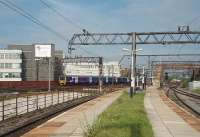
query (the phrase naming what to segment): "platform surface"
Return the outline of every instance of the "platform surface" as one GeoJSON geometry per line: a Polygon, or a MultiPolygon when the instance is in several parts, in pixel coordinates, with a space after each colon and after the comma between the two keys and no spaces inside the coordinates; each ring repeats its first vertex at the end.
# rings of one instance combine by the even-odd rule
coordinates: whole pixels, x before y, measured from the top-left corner
{"type": "Polygon", "coordinates": [[[100,114],[109,106],[122,94],[123,90],[122,90],[104,95],[95,99],[82,104],[59,115],[56,117],[39,126],[34,129],[23,135],[23,137],[83,137],[83,133],[87,130],[87,126],[92,124],[97,118],[99,114],[100,114]]]}
{"type": "Polygon", "coordinates": [[[157,137],[200,137],[200,132],[196,130],[193,128],[176,113],[169,107],[165,104],[159,95],[159,93],[160,91],[154,86],[149,88],[148,87],[144,102],[147,113],[152,125],[154,132],[154,136],[157,137]]]}

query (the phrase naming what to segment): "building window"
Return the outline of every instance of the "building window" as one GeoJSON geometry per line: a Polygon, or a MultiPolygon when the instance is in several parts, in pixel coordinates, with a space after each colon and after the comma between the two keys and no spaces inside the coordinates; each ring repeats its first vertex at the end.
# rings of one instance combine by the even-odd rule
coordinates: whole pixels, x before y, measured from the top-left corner
{"type": "Polygon", "coordinates": [[[3,73],[3,78],[9,78],[9,73],[3,73]]]}
{"type": "Polygon", "coordinates": [[[13,72],[7,73],[9,72],[1,72],[0,74],[0,78],[21,78],[21,73],[13,72]]]}
{"type": "Polygon", "coordinates": [[[0,63],[0,68],[4,68],[4,63],[0,63]]]}
{"type": "Polygon", "coordinates": [[[0,53],[0,59],[21,59],[21,54],[17,53],[0,53]]]}
{"type": "Polygon", "coordinates": [[[12,67],[12,63],[5,63],[5,68],[11,69],[12,67]]]}
{"type": "Polygon", "coordinates": [[[17,54],[12,54],[11,60],[12,59],[20,59],[21,58],[20,54],[19,54],[15,53],[17,54]]]}
{"type": "Polygon", "coordinates": [[[16,58],[19,59],[21,59],[21,55],[20,54],[16,54],[16,58]]]}
{"type": "Polygon", "coordinates": [[[0,53],[0,59],[4,59],[4,54],[2,53],[0,53]]]}
{"type": "Polygon", "coordinates": [[[21,65],[16,63],[14,64],[12,64],[12,69],[20,69],[21,67],[21,65]]]}
{"type": "Polygon", "coordinates": [[[5,54],[5,59],[9,59],[9,54],[5,54]]]}
{"type": "Polygon", "coordinates": [[[12,73],[11,76],[12,74],[12,78],[20,78],[20,76],[21,78],[20,73],[12,73]]]}
{"type": "Polygon", "coordinates": [[[13,55],[15,55],[10,53],[9,55],[9,59],[13,59],[14,58],[13,55]]]}

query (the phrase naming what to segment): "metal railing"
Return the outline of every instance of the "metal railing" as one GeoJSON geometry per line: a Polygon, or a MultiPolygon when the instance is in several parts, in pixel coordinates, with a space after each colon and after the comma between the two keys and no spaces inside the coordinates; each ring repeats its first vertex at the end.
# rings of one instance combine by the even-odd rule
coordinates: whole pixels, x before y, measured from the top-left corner
{"type": "Polygon", "coordinates": [[[55,105],[66,102],[71,101],[82,98],[84,97],[97,95],[99,93],[97,90],[87,91],[82,90],[80,91],[71,90],[69,91],[64,91],[52,92],[44,93],[36,95],[19,96],[9,99],[5,99],[3,98],[0,102],[0,121],[6,120],[6,119],[18,116],[26,113],[31,112],[49,107],[55,105]]]}

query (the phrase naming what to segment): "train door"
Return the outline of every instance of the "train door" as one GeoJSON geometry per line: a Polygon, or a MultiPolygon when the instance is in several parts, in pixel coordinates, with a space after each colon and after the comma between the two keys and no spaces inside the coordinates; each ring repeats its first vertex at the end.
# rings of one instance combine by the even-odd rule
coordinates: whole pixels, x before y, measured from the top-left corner
{"type": "Polygon", "coordinates": [[[109,80],[108,79],[108,75],[106,78],[106,84],[108,84],[109,80]]]}
{"type": "Polygon", "coordinates": [[[78,84],[78,77],[75,77],[75,84],[78,84]]]}
{"type": "Polygon", "coordinates": [[[119,78],[115,77],[115,83],[118,83],[118,79],[119,78]]]}
{"type": "Polygon", "coordinates": [[[89,82],[91,85],[92,81],[92,76],[90,76],[89,78],[89,82]]]}

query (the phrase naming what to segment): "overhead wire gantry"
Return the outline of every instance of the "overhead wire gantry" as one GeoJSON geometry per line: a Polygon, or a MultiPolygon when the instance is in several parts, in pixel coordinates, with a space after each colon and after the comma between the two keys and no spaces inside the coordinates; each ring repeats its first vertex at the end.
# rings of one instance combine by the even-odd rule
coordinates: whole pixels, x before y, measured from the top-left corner
{"type": "Polygon", "coordinates": [[[164,32],[141,32],[121,33],[91,33],[85,32],[81,34],[74,34],[72,38],[71,38],[69,42],[68,49],[69,54],[71,54],[72,50],[74,50],[73,46],[78,45],[132,45],[131,53],[132,59],[132,65],[135,68],[131,70],[131,96],[135,89],[135,85],[136,65],[136,45],[139,44],[160,44],[164,45],[171,44],[200,44],[200,31],[190,31],[188,28],[186,31],[182,30],[179,29],[178,31],[164,32]]]}

